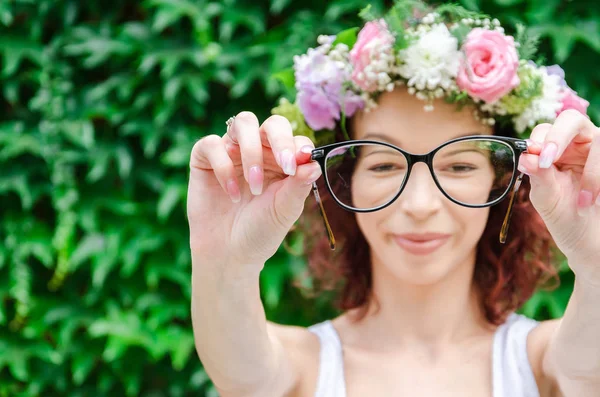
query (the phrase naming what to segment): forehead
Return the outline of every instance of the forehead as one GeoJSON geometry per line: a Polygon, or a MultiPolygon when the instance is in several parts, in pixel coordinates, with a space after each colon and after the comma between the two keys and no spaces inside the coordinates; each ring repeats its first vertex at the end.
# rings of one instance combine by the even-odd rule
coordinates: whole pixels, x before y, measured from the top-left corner
{"type": "Polygon", "coordinates": [[[457,137],[467,135],[489,135],[493,133],[492,128],[475,119],[472,108],[466,107],[457,112],[457,105],[445,103],[442,99],[434,101],[434,111],[426,112],[424,108],[425,102],[407,93],[405,88],[400,87],[392,92],[382,94],[378,101],[378,106],[369,112],[359,112],[353,119],[353,139],[366,139],[385,140],[398,145],[408,151],[415,154],[428,152],[444,142],[457,137]],[[378,137],[369,137],[374,133],[378,137]]]}

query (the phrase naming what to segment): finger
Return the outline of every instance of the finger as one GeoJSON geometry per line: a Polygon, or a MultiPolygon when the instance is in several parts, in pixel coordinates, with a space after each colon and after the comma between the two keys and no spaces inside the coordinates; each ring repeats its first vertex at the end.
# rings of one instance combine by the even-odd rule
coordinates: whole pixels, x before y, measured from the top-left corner
{"type": "Polygon", "coordinates": [[[588,215],[591,207],[595,200],[600,206],[600,134],[596,134],[593,139],[583,172],[581,182],[581,190],[579,193],[577,205],[578,213],[583,216],[588,215]]]}
{"type": "Polygon", "coordinates": [[[296,149],[296,163],[299,165],[309,163],[311,162],[312,151],[315,147],[313,142],[307,137],[302,135],[294,136],[294,140],[296,149]]]}
{"type": "Polygon", "coordinates": [[[227,192],[233,202],[236,203],[240,201],[241,195],[233,163],[226,151],[222,138],[216,135],[210,135],[203,138],[197,142],[192,150],[191,163],[191,167],[208,170],[213,170],[215,176],[224,191],[227,192]]]}
{"type": "Polygon", "coordinates": [[[552,125],[548,123],[543,123],[536,126],[532,131],[530,135],[529,139],[526,140],[528,145],[527,149],[528,153],[538,154],[541,152],[543,144],[546,138],[547,133],[551,129],[552,125]]]}
{"type": "Polygon", "coordinates": [[[305,164],[298,168],[296,175],[288,177],[283,181],[283,185],[278,191],[275,197],[275,204],[274,209],[276,212],[275,217],[280,220],[285,226],[290,227],[298,219],[302,212],[307,195],[310,193],[310,185],[315,181],[320,178],[321,174],[320,166],[316,161],[309,164],[305,164]]]}
{"type": "Polygon", "coordinates": [[[248,183],[252,194],[257,195],[261,194],[263,186],[264,175],[263,170],[263,150],[259,130],[259,125],[257,117],[251,112],[244,111],[238,114],[235,118],[227,134],[233,143],[237,142],[240,148],[244,177],[248,183]]]}
{"type": "Polygon", "coordinates": [[[273,115],[266,120],[260,127],[259,131],[262,145],[271,148],[277,163],[287,175],[294,175],[296,172],[295,147],[294,138],[292,128],[289,122],[285,117],[278,115],[273,115]]]}
{"type": "Polygon", "coordinates": [[[538,172],[539,168],[538,163],[538,156],[534,154],[522,153],[519,159],[518,170],[530,176],[533,174],[534,176],[538,172]]]}
{"type": "Polygon", "coordinates": [[[590,143],[598,130],[588,118],[576,110],[568,109],[560,114],[546,135],[539,162],[540,168],[549,168],[562,154],[570,143],[590,143]]]}
{"type": "Polygon", "coordinates": [[[229,144],[230,143],[236,145],[238,145],[238,142],[230,137],[229,132],[232,127],[235,117],[232,117],[226,121],[227,129],[223,137],[224,139],[225,137],[229,144]]]}

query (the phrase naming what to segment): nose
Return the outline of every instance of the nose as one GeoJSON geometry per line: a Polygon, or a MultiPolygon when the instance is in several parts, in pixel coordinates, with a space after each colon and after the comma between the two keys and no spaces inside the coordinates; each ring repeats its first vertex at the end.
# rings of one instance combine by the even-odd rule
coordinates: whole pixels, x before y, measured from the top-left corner
{"type": "Polygon", "coordinates": [[[397,199],[400,210],[416,220],[425,220],[440,210],[443,198],[442,194],[435,183],[431,174],[426,164],[421,162],[414,164],[408,180],[401,194],[397,199]]]}

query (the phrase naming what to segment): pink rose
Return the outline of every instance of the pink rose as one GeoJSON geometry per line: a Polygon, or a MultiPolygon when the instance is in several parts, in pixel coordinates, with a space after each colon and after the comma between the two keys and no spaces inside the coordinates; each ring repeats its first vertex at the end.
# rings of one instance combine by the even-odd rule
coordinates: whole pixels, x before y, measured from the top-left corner
{"type": "Polygon", "coordinates": [[[463,48],[466,58],[460,68],[456,80],[458,87],[466,91],[472,97],[481,99],[487,103],[491,103],[496,101],[516,87],[520,82],[517,72],[519,61],[513,37],[505,35],[501,32],[479,28],[474,28],[467,36],[463,48]]]}
{"type": "Polygon", "coordinates": [[[382,54],[390,55],[391,45],[395,40],[392,34],[388,30],[386,22],[382,19],[380,20],[367,22],[358,35],[357,40],[350,52],[350,60],[353,66],[352,80],[358,87],[367,92],[373,92],[378,88],[376,79],[370,79],[366,72],[371,68],[366,68],[371,65],[373,61],[378,61],[382,54]]]}
{"type": "Polygon", "coordinates": [[[574,109],[587,116],[587,109],[589,105],[588,101],[578,96],[576,92],[571,89],[567,87],[563,90],[564,94],[562,98],[562,102],[563,106],[562,109],[557,112],[557,116],[563,111],[570,109],[574,109]]]}

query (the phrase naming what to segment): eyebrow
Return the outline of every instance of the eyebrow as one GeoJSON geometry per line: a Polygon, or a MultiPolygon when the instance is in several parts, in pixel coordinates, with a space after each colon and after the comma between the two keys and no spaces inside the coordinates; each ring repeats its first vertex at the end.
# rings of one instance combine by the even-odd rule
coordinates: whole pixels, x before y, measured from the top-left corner
{"type": "MultiPolygon", "coordinates": [[[[383,134],[372,132],[373,133],[368,133],[361,139],[366,139],[370,137],[380,138],[379,139],[393,144],[397,146],[402,147],[400,141],[396,140],[397,139],[391,137],[384,134],[383,134]]],[[[478,133],[473,132],[469,132],[467,133],[458,135],[447,140],[451,140],[456,138],[474,135],[478,135],[478,133]]]]}

